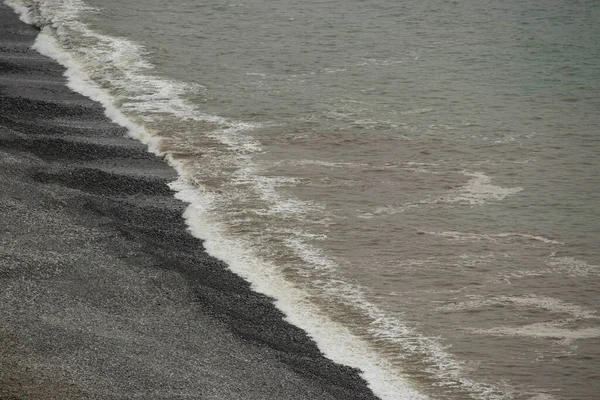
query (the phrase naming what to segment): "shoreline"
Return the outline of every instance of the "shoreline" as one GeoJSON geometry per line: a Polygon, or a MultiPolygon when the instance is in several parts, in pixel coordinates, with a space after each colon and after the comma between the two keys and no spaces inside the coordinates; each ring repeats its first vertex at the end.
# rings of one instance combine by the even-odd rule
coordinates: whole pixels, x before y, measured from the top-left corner
{"type": "Polygon", "coordinates": [[[0,178],[3,189],[0,193],[1,256],[0,261],[0,344],[0,397],[49,398],[163,398],[192,397],[199,398],[376,399],[357,369],[336,364],[325,357],[304,331],[287,322],[270,297],[251,291],[249,283],[231,272],[224,263],[206,254],[201,241],[192,237],[182,216],[187,205],[175,199],[167,184],[176,179],[176,173],[166,162],[148,152],[145,145],[125,136],[127,130],[106,119],[102,106],[66,88],[63,67],[30,49],[39,31],[18,20],[18,16],[4,4],[0,4],[1,36],[0,51],[0,178]]]}

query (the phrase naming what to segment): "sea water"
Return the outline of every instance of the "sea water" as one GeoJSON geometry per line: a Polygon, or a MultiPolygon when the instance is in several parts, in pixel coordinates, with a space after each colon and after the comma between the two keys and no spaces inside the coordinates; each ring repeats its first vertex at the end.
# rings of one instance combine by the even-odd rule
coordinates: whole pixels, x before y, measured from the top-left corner
{"type": "Polygon", "coordinates": [[[600,114],[600,4],[596,1],[493,1],[301,0],[228,2],[192,0],[172,3],[153,0],[12,0],[24,19],[43,28],[35,48],[66,64],[71,86],[106,105],[108,114],[177,168],[181,178],[172,184],[180,198],[191,203],[185,215],[194,234],[206,240],[207,249],[253,283],[255,289],[273,296],[290,320],[310,332],[324,352],[335,360],[362,368],[374,391],[383,398],[504,399],[594,399],[600,396],[600,175],[600,114]]]}

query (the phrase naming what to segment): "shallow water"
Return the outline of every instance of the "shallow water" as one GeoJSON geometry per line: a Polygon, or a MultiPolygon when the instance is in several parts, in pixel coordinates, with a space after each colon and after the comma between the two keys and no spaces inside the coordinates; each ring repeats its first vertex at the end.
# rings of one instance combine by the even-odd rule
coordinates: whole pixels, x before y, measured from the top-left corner
{"type": "Polygon", "coordinates": [[[229,254],[240,248],[252,248],[253,265],[268,264],[332,320],[339,323],[371,348],[389,373],[403,375],[418,391],[437,399],[591,399],[600,396],[600,326],[598,322],[600,271],[600,180],[598,170],[600,83],[599,5],[594,1],[564,2],[548,0],[535,5],[515,1],[497,2],[291,1],[276,3],[259,0],[234,3],[188,1],[182,4],[147,1],[52,1],[41,4],[39,21],[55,23],[44,30],[82,69],[124,114],[161,140],[159,150],[176,160],[185,179],[200,190],[194,197],[201,223],[223,236],[229,254]]]}

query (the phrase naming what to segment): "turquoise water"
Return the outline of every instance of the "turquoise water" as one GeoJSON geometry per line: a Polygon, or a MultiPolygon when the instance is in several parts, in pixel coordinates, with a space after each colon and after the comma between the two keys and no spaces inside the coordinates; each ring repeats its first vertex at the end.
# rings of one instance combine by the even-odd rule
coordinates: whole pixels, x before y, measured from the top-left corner
{"type": "Polygon", "coordinates": [[[340,324],[374,352],[386,371],[405,380],[426,397],[456,399],[594,399],[600,395],[600,326],[598,322],[600,211],[599,145],[600,73],[600,5],[594,1],[493,2],[489,1],[248,1],[241,3],[202,1],[167,4],[156,1],[52,1],[40,3],[41,21],[55,23],[44,31],[82,68],[78,73],[103,89],[112,104],[160,140],[160,150],[179,162],[186,182],[198,188],[199,221],[236,245],[224,252],[234,253],[244,246],[253,248],[251,265],[269,265],[331,320],[340,324]]]}

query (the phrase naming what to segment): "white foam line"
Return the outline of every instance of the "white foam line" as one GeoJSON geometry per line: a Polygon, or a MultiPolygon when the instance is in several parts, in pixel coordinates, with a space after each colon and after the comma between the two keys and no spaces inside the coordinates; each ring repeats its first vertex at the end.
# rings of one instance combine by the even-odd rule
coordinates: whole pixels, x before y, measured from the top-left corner
{"type": "Polygon", "coordinates": [[[546,238],[542,236],[533,235],[527,234],[515,233],[510,232],[506,233],[501,233],[493,235],[493,236],[502,238],[507,237],[521,237],[527,239],[534,240],[542,242],[549,244],[558,245],[563,245],[566,243],[555,240],[546,238]]]}
{"type": "Polygon", "coordinates": [[[282,164],[302,166],[309,165],[315,165],[319,166],[337,168],[335,167],[346,168],[358,168],[371,167],[368,163],[339,162],[333,162],[321,160],[311,159],[299,159],[297,160],[284,160],[273,162],[274,165],[282,164]]]}
{"type": "MultiPolygon", "coordinates": [[[[472,206],[480,206],[491,200],[496,201],[502,201],[507,197],[523,191],[523,187],[503,187],[491,184],[491,178],[483,173],[477,172],[462,171],[459,173],[471,177],[466,184],[456,189],[450,191],[445,195],[438,197],[431,197],[412,203],[407,203],[395,212],[404,212],[409,209],[419,207],[426,205],[434,205],[442,203],[451,204],[464,204],[472,206]]],[[[422,168],[405,168],[410,171],[432,174],[442,174],[443,172],[432,171],[422,168]]]]}
{"type": "Polygon", "coordinates": [[[449,312],[454,312],[486,307],[496,305],[514,305],[520,307],[530,307],[541,308],[556,313],[567,313],[577,318],[588,319],[600,319],[595,310],[590,310],[578,305],[565,302],[561,300],[546,296],[527,295],[529,296],[498,296],[485,299],[481,298],[472,300],[445,305],[437,308],[438,311],[449,312]]]}
{"type": "Polygon", "coordinates": [[[484,203],[488,200],[493,200],[500,201],[509,196],[518,193],[524,189],[520,187],[511,187],[507,188],[494,185],[491,184],[491,178],[483,173],[479,172],[474,172],[462,171],[464,175],[471,177],[467,184],[456,190],[452,191],[452,194],[437,199],[438,202],[455,203],[467,203],[473,205],[480,205],[484,203]]]}
{"type": "Polygon", "coordinates": [[[423,231],[423,233],[437,236],[446,237],[457,240],[494,240],[497,238],[508,238],[515,237],[542,242],[547,244],[558,245],[564,245],[564,243],[559,241],[540,236],[520,233],[508,232],[493,234],[483,234],[454,231],[444,231],[440,232],[428,231],[423,231]]]}
{"type": "Polygon", "coordinates": [[[572,321],[558,321],[560,322],[542,323],[531,324],[520,327],[497,327],[486,329],[479,329],[467,328],[465,330],[475,334],[480,334],[500,336],[518,336],[538,338],[557,339],[564,345],[571,344],[573,341],[581,339],[588,339],[600,337],[600,328],[592,328],[570,329],[561,327],[572,321]]]}
{"type": "Polygon", "coordinates": [[[337,362],[359,368],[363,371],[363,375],[370,385],[375,394],[384,399],[426,399],[427,397],[417,392],[400,376],[391,372],[392,367],[369,349],[368,345],[356,337],[345,327],[330,320],[307,299],[305,293],[293,286],[283,278],[277,269],[266,260],[262,260],[251,250],[252,246],[229,238],[224,234],[226,230],[213,221],[205,206],[207,199],[200,195],[196,187],[189,186],[183,178],[171,185],[177,192],[176,197],[189,204],[184,216],[194,236],[204,240],[204,247],[209,254],[224,261],[236,273],[251,282],[254,290],[268,295],[276,299],[275,305],[285,314],[288,321],[306,331],[314,340],[327,357],[337,362]]]}
{"type": "Polygon", "coordinates": [[[558,257],[556,258],[550,258],[547,264],[552,268],[541,271],[545,273],[564,273],[570,276],[579,277],[585,277],[589,275],[600,275],[600,265],[589,264],[583,260],[579,260],[573,257],[558,257]]]}
{"type": "Polygon", "coordinates": [[[157,155],[161,155],[158,149],[161,141],[157,138],[152,136],[141,126],[134,123],[123,114],[118,108],[114,106],[114,99],[104,91],[90,81],[87,75],[78,63],[72,58],[70,54],[60,50],[60,47],[54,38],[42,30],[36,39],[32,47],[41,54],[50,57],[66,68],[65,75],[67,79],[67,86],[74,91],[83,95],[99,103],[104,107],[106,116],[112,121],[123,127],[127,128],[129,134],[134,138],[146,144],[151,152],[157,155]]]}
{"type": "Polygon", "coordinates": [[[544,393],[538,393],[529,399],[527,400],[560,400],[559,398],[550,394],[544,393]]]}
{"type": "Polygon", "coordinates": [[[12,8],[19,16],[20,20],[28,24],[33,24],[33,22],[29,15],[29,9],[24,5],[19,4],[6,0],[4,3],[8,6],[12,8]]]}
{"type": "Polygon", "coordinates": [[[582,260],[577,259],[573,257],[555,257],[555,252],[554,252],[546,259],[547,268],[536,270],[519,270],[511,273],[500,275],[500,278],[504,281],[510,283],[510,278],[517,279],[557,274],[562,275],[566,275],[572,277],[579,277],[596,276],[600,275],[600,265],[589,264],[582,260]]]}
{"type": "Polygon", "coordinates": [[[391,317],[365,298],[363,291],[361,287],[341,281],[331,274],[335,269],[335,263],[314,247],[298,241],[293,241],[287,244],[295,250],[297,255],[310,265],[316,267],[324,278],[326,283],[319,289],[324,290],[330,297],[341,301],[345,304],[353,306],[367,315],[371,320],[367,328],[371,336],[382,339],[395,344],[402,350],[401,354],[395,354],[399,359],[416,355],[422,358],[427,365],[426,371],[440,380],[442,385],[449,387],[459,387],[468,391],[471,395],[481,399],[505,399],[503,395],[498,394],[497,388],[493,385],[483,384],[461,376],[461,364],[449,354],[444,346],[434,339],[420,335],[399,320],[391,317]]]}
{"type": "MultiPolygon", "coordinates": [[[[55,39],[42,29],[33,47],[42,54],[54,59],[66,68],[67,86],[73,90],[99,103],[104,107],[106,116],[114,122],[128,129],[131,136],[146,144],[152,153],[165,156],[166,160],[179,173],[180,179],[170,186],[177,192],[175,197],[189,204],[184,214],[186,222],[194,236],[203,240],[207,253],[224,261],[231,270],[251,282],[253,289],[276,299],[275,305],[286,315],[287,320],[305,330],[314,340],[327,357],[336,362],[363,370],[362,374],[375,394],[385,400],[425,400],[426,396],[414,390],[405,379],[393,372],[393,367],[379,357],[370,349],[366,343],[355,336],[345,327],[330,320],[308,301],[305,293],[293,286],[283,278],[274,266],[256,256],[249,246],[226,237],[224,229],[211,219],[210,212],[213,195],[190,185],[181,165],[168,154],[164,154],[159,151],[160,140],[150,134],[141,126],[128,119],[114,104],[114,99],[92,82],[84,70],[69,53],[63,52],[55,39]]],[[[31,23],[27,8],[7,2],[20,15],[23,21],[31,23]]]]}
{"type": "MultiPolygon", "coordinates": [[[[16,1],[6,1],[17,11],[21,13],[21,19],[45,29],[47,33],[52,32],[58,40],[57,45],[72,54],[72,58],[81,62],[80,69],[85,72],[91,80],[103,83],[99,86],[109,85],[119,92],[119,107],[124,110],[134,112],[143,117],[167,114],[183,119],[200,121],[225,126],[221,137],[234,136],[232,130],[241,131],[251,129],[257,125],[238,123],[219,116],[203,114],[194,104],[187,101],[184,96],[202,88],[201,85],[168,80],[148,73],[155,67],[144,59],[145,51],[144,47],[125,39],[100,34],[77,20],[78,13],[83,10],[91,12],[96,11],[80,0],[44,0],[16,1]],[[72,40],[75,38],[85,38],[85,40],[72,40]]],[[[250,138],[246,137],[246,141],[251,142],[250,138]]],[[[241,137],[238,131],[237,140],[241,137]]]]}

